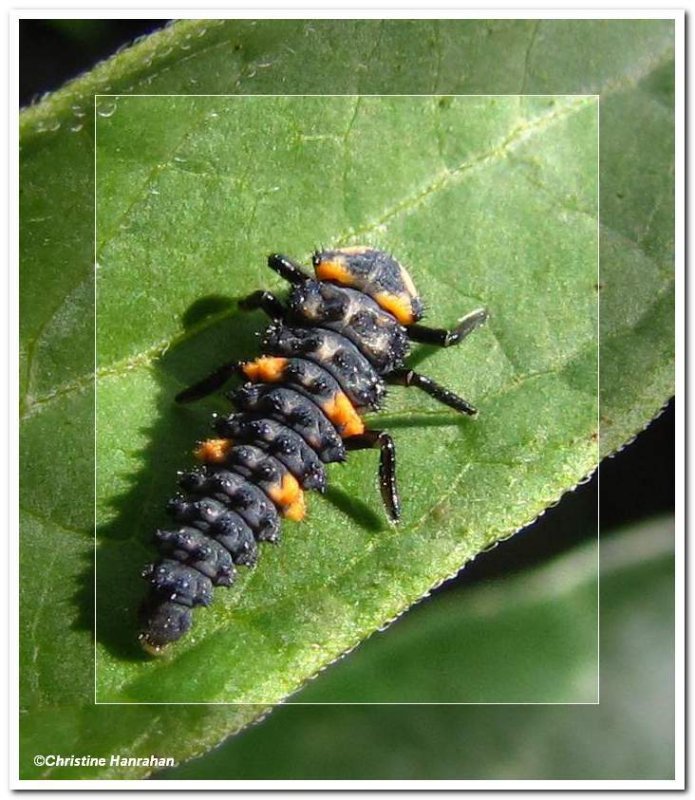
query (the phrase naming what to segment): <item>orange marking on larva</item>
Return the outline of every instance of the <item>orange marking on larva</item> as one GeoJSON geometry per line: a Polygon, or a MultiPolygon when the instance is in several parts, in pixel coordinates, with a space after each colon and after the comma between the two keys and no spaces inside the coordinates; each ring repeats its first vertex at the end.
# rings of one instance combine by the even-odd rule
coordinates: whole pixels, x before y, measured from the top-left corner
{"type": "Polygon", "coordinates": [[[319,280],[332,280],[342,285],[349,286],[354,285],[354,277],[350,271],[346,268],[343,260],[329,260],[322,261],[316,266],[315,271],[316,275],[319,280]]]}
{"type": "Polygon", "coordinates": [[[304,518],[306,511],[304,498],[304,494],[296,479],[290,473],[286,473],[283,477],[281,484],[270,488],[268,493],[273,502],[279,506],[284,517],[288,518],[294,521],[299,521],[304,518]]]}
{"type": "Polygon", "coordinates": [[[283,516],[288,519],[299,522],[305,518],[306,512],[306,507],[303,492],[299,499],[286,508],[283,512],[283,516]]]}
{"type": "Polygon", "coordinates": [[[242,365],[242,370],[246,377],[251,381],[270,382],[277,382],[281,380],[287,364],[287,358],[267,356],[263,356],[253,361],[247,362],[242,365]]]}
{"type": "Polygon", "coordinates": [[[344,438],[362,434],[365,429],[364,423],[347,396],[342,392],[339,391],[327,402],[322,407],[323,411],[332,423],[339,427],[339,431],[344,438]]]}
{"type": "Polygon", "coordinates": [[[383,292],[374,296],[374,299],[380,307],[389,312],[403,325],[408,325],[414,323],[414,318],[411,303],[409,299],[399,295],[383,292]]]}
{"type": "Polygon", "coordinates": [[[194,452],[195,457],[203,462],[210,463],[223,463],[233,445],[232,439],[210,439],[199,443],[194,452]]]}

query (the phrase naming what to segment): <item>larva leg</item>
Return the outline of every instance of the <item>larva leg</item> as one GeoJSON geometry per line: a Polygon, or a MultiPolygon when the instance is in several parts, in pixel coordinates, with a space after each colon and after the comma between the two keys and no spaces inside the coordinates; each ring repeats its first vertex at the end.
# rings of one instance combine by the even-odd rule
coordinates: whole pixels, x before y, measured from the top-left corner
{"type": "Polygon", "coordinates": [[[410,339],[417,342],[445,347],[458,344],[476,329],[486,322],[489,317],[488,312],[484,309],[478,309],[460,320],[456,327],[450,330],[433,328],[417,324],[407,326],[407,334],[410,339]]]}
{"type": "MultiPolygon", "coordinates": [[[[175,397],[177,403],[186,403],[201,399],[221,388],[228,379],[239,372],[241,362],[233,361],[222,365],[212,373],[193,385],[185,389],[175,397]]],[[[239,301],[239,307],[246,311],[261,309],[275,320],[283,320],[285,315],[285,309],[280,300],[268,291],[258,290],[239,301]]]]}
{"type": "Polygon", "coordinates": [[[280,320],[284,319],[286,310],[279,299],[270,292],[262,290],[258,290],[239,301],[239,306],[242,310],[249,311],[260,309],[264,311],[272,320],[280,320]]]}
{"type": "Polygon", "coordinates": [[[240,362],[234,361],[225,363],[213,372],[201,380],[177,394],[175,399],[177,403],[189,403],[203,398],[221,388],[231,377],[239,372],[240,368],[240,362]]]}
{"type": "Polygon", "coordinates": [[[284,255],[278,254],[272,254],[268,256],[268,266],[279,274],[286,280],[295,285],[300,284],[308,280],[311,280],[311,276],[306,273],[300,266],[284,255]]]}
{"type": "Polygon", "coordinates": [[[350,450],[359,450],[380,447],[379,481],[382,499],[389,517],[394,523],[400,519],[400,500],[396,478],[396,456],[395,445],[390,435],[384,431],[374,430],[368,430],[357,436],[350,437],[345,440],[345,447],[350,450]]]}
{"type": "Polygon", "coordinates": [[[467,401],[434,381],[430,378],[408,369],[404,368],[395,370],[385,377],[388,383],[419,388],[438,401],[459,412],[472,416],[477,415],[477,410],[467,401]]]}

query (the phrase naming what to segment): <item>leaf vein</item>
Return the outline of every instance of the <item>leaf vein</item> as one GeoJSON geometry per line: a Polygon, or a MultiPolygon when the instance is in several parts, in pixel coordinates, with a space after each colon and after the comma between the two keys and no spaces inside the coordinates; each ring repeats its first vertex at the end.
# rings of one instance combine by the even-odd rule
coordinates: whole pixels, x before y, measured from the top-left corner
{"type": "Polygon", "coordinates": [[[554,123],[580,108],[586,106],[589,101],[583,96],[580,100],[574,100],[554,111],[523,123],[516,127],[500,144],[469,159],[452,168],[445,168],[438,173],[430,183],[382,212],[379,217],[371,220],[358,230],[350,229],[338,237],[338,243],[343,246],[350,240],[356,240],[376,231],[383,230],[398,217],[411,212],[428,201],[431,197],[456,182],[464,179],[470,171],[493,164],[504,159],[508,153],[532,135],[541,132],[554,123]]]}

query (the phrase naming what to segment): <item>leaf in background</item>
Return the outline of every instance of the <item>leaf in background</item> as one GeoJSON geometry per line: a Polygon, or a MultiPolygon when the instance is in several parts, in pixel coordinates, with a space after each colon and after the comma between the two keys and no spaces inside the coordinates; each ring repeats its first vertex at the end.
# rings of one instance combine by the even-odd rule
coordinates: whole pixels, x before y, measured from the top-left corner
{"type": "MultiPolygon", "coordinates": [[[[439,705],[417,706],[293,706],[281,708],[263,725],[249,730],[203,758],[156,776],[168,779],[284,780],[299,779],[501,780],[672,779],[674,770],[673,519],[659,519],[602,539],[601,549],[601,704],[543,706],[439,705]]],[[[514,702],[514,687],[533,688],[541,698],[550,683],[560,704],[567,687],[583,686],[593,695],[597,662],[584,658],[593,632],[585,626],[585,609],[596,600],[596,543],[575,550],[530,573],[455,592],[416,608],[383,635],[369,639],[359,650],[297,696],[297,702],[361,702],[366,688],[370,700],[422,699],[424,693],[434,703],[462,684],[470,688],[467,700],[484,703],[492,694],[486,687],[498,680],[512,689],[506,700],[514,702]],[[532,647],[548,658],[527,658],[532,647]]]]}
{"type": "MultiPolygon", "coordinates": [[[[22,589],[22,694],[23,776],[45,774],[29,764],[40,743],[50,751],[58,740],[73,752],[123,752],[144,755],[165,744],[178,759],[199,753],[252,718],[260,709],[194,706],[186,708],[93,706],[91,627],[91,538],[93,406],[91,388],[93,205],[92,95],[96,92],[213,93],[504,93],[601,93],[602,324],[601,383],[603,452],[609,452],[634,435],[666,400],[673,387],[672,257],[673,253],[673,23],[669,21],[473,21],[452,22],[292,21],[183,22],[145,40],[21,115],[21,273],[22,509],[21,583],[22,589]]],[[[142,776],[144,769],[47,771],[48,777],[142,776]]],[[[128,571],[120,592],[131,592],[137,579],[128,571]]],[[[133,451],[145,442],[140,432],[130,440],[133,451]]],[[[466,365],[481,343],[469,342],[466,365]]],[[[161,465],[162,487],[170,479],[161,465]]],[[[130,510],[137,520],[136,496],[130,510]]],[[[181,452],[189,442],[181,433],[181,452]]]]}

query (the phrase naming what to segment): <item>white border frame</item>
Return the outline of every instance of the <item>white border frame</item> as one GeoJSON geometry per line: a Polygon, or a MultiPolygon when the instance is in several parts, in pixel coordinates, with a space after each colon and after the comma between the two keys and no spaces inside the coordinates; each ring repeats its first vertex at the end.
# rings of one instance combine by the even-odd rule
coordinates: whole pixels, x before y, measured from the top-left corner
{"type": "MultiPolygon", "coordinates": [[[[380,18],[386,14],[391,19],[434,19],[444,10],[447,19],[476,18],[516,19],[532,16],[544,19],[673,19],[675,24],[675,132],[676,136],[675,159],[676,222],[675,229],[676,316],[676,482],[675,725],[676,756],[674,780],[527,780],[493,781],[451,780],[443,781],[170,781],[165,785],[145,780],[87,780],[83,781],[19,780],[19,734],[18,659],[9,662],[11,748],[12,763],[7,771],[12,789],[84,790],[89,789],[208,789],[261,790],[265,789],[352,790],[488,790],[531,789],[592,790],[604,788],[615,790],[675,790],[685,788],[685,708],[684,704],[685,608],[685,403],[685,254],[684,249],[685,213],[684,86],[685,62],[684,41],[685,19],[683,10],[634,9],[619,0],[613,4],[621,8],[605,9],[598,3],[588,10],[545,8],[542,0],[532,9],[524,9],[518,0],[509,0],[518,10],[492,8],[479,11],[445,8],[404,11],[391,0],[378,8],[353,4],[351,11],[327,13],[325,3],[305,2],[304,10],[291,9],[270,11],[267,7],[224,9],[173,10],[152,2],[150,9],[126,8],[119,13],[104,13],[76,2],[72,10],[54,9],[50,0],[43,9],[13,9],[8,19],[9,56],[8,79],[10,104],[8,142],[8,204],[10,209],[7,238],[11,265],[19,264],[18,221],[16,202],[18,182],[18,111],[17,92],[18,62],[18,24],[20,19],[57,18],[165,18],[164,10],[182,20],[210,16],[221,18],[380,18]]],[[[16,470],[18,456],[17,393],[18,341],[18,273],[8,270],[10,384],[13,390],[9,404],[9,488],[6,483],[11,531],[18,531],[18,481],[16,470]]],[[[10,540],[10,608],[15,608],[18,595],[18,535],[10,540]]],[[[9,650],[18,640],[18,613],[11,614],[9,650]]]]}

